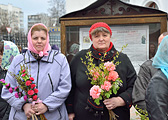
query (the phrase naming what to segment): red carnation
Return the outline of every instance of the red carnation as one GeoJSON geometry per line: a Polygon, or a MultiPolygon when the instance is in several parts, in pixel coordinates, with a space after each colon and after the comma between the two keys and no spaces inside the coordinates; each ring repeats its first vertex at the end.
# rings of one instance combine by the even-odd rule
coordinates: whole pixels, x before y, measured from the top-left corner
{"type": "Polygon", "coordinates": [[[35,88],[34,91],[34,93],[38,93],[38,89],[35,88]]]}
{"type": "Polygon", "coordinates": [[[25,69],[21,72],[24,73],[26,70],[25,69]]]}
{"type": "Polygon", "coordinates": [[[34,78],[32,77],[28,78],[33,81],[34,81],[34,78]]]}
{"type": "Polygon", "coordinates": [[[37,85],[33,84],[31,85],[31,89],[32,89],[37,85]]]}
{"type": "Polygon", "coordinates": [[[34,91],[33,90],[29,90],[28,93],[28,95],[33,95],[34,93],[34,91]]]}
{"type": "Polygon", "coordinates": [[[26,86],[30,86],[32,82],[29,80],[27,81],[26,82],[26,86]]]}
{"type": "Polygon", "coordinates": [[[21,77],[23,77],[27,74],[25,73],[21,75],[23,76],[21,77]]]}
{"type": "Polygon", "coordinates": [[[33,100],[37,100],[37,95],[34,95],[33,98],[33,100]]]}

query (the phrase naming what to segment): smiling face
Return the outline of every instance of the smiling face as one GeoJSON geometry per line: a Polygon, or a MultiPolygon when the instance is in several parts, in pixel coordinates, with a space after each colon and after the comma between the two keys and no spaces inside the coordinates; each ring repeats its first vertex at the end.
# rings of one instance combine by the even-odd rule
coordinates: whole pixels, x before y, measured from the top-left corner
{"type": "Polygon", "coordinates": [[[32,38],[32,42],[33,46],[38,52],[43,51],[43,49],[44,49],[47,42],[47,35],[45,31],[41,30],[39,31],[34,31],[31,38],[32,38]]]}
{"type": "Polygon", "coordinates": [[[100,52],[104,52],[108,50],[109,49],[111,36],[109,32],[108,31],[100,30],[96,30],[92,35],[92,40],[94,48],[98,50],[100,52]]]}

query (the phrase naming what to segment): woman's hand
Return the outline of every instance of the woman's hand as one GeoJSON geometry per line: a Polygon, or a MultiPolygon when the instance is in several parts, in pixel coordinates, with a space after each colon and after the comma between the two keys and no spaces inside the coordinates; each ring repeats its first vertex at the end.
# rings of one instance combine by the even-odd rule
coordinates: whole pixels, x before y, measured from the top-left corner
{"type": "Polygon", "coordinates": [[[44,113],[48,110],[47,106],[42,103],[37,103],[39,104],[32,105],[32,109],[36,112],[36,115],[39,115],[44,113]]]}
{"type": "Polygon", "coordinates": [[[104,100],[103,102],[107,108],[109,110],[117,108],[115,107],[124,106],[125,105],[125,101],[120,97],[112,97],[112,98],[104,100]]]}
{"type": "Polygon", "coordinates": [[[25,113],[25,114],[28,119],[32,117],[32,114],[35,114],[35,111],[31,108],[32,104],[30,103],[26,103],[23,107],[23,109],[25,113]]]}
{"type": "Polygon", "coordinates": [[[75,114],[73,113],[72,113],[68,114],[68,116],[69,120],[73,120],[75,116],[75,114]]]}

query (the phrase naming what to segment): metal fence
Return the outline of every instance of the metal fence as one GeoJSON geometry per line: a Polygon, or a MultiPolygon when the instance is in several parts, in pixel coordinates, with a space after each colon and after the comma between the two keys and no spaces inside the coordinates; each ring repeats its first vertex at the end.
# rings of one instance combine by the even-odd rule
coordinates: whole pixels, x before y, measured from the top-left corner
{"type": "MultiPolygon", "coordinates": [[[[27,48],[27,40],[28,42],[27,38],[27,34],[18,33],[20,34],[16,33],[18,34],[0,34],[0,41],[3,40],[10,41],[14,42],[17,46],[19,46],[23,49],[27,48]]],[[[51,47],[52,45],[56,45],[60,48],[58,49],[61,49],[61,43],[60,36],[55,36],[57,35],[51,34],[49,32],[50,43],[51,47]]]]}

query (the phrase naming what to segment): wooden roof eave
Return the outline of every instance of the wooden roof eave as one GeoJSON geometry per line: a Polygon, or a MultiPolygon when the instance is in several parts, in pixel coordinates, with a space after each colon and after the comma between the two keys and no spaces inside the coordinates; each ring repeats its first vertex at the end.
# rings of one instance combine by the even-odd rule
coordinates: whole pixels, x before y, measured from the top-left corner
{"type": "Polygon", "coordinates": [[[60,22],[64,22],[64,25],[67,26],[83,26],[90,25],[96,22],[102,21],[103,22],[108,22],[108,24],[137,24],[142,23],[140,24],[147,23],[160,23],[161,19],[159,18],[165,18],[165,19],[167,18],[167,14],[146,14],[142,15],[125,15],[119,16],[121,15],[115,16],[105,16],[89,17],[82,17],[62,18],[61,17],[60,22]]]}

